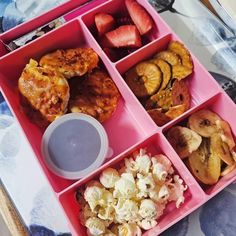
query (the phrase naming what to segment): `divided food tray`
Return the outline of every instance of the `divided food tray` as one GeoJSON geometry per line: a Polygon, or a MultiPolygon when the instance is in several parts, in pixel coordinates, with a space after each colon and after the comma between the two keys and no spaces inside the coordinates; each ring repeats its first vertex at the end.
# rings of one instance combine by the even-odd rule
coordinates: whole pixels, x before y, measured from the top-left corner
{"type": "MultiPolygon", "coordinates": [[[[234,121],[236,116],[236,107],[233,102],[195,57],[191,54],[194,66],[194,72],[187,80],[188,87],[192,98],[190,108],[180,116],[162,126],[157,126],[128,86],[124,80],[124,74],[133,66],[139,62],[152,57],[156,53],[167,48],[169,42],[173,40],[181,41],[172,31],[147,1],[137,0],[145,8],[154,20],[155,26],[147,43],[140,48],[114,62],[110,60],[97,42],[94,27],[94,15],[99,12],[104,12],[116,15],[122,15],[126,13],[124,7],[124,0],[111,0],[107,1],[96,1],[89,11],[89,6],[85,11],[67,14],[67,23],[20,48],[8,54],[3,50],[0,60],[0,83],[2,92],[25,134],[44,172],[64,211],[72,230],[73,235],[86,235],[85,229],[78,220],[78,215],[80,208],[75,196],[78,188],[97,176],[108,166],[115,166],[136,150],[140,148],[145,148],[153,154],[165,154],[171,161],[176,171],[181,177],[188,188],[185,192],[185,202],[177,209],[173,210],[172,205],[168,206],[156,227],[143,234],[156,236],[203,204],[236,179],[236,170],[225,176],[220,178],[216,184],[208,187],[203,187],[196,180],[166,138],[166,134],[170,128],[184,121],[192,114],[202,108],[209,108],[230,124],[234,138],[236,133],[236,126],[234,121]],[[110,119],[103,124],[108,135],[110,148],[112,149],[112,157],[98,169],[82,179],[76,180],[66,180],[52,173],[46,166],[41,153],[41,141],[44,130],[32,122],[28,116],[22,111],[17,84],[21,73],[30,58],[38,59],[43,55],[54,50],[79,47],[92,47],[99,56],[101,60],[120,92],[121,96],[117,109],[110,119]]],[[[43,21],[54,18],[55,10],[41,16],[43,21]]],[[[72,0],[63,5],[67,11],[72,10],[72,0]]],[[[11,32],[11,38],[19,36],[20,29],[11,32]]],[[[87,1],[80,1],[80,4],[87,1]]]]}

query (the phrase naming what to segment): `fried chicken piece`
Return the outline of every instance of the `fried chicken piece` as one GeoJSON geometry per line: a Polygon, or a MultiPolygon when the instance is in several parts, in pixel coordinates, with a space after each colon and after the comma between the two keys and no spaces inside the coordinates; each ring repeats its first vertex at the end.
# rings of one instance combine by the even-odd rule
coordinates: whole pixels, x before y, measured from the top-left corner
{"type": "Polygon", "coordinates": [[[113,113],[117,107],[120,95],[118,90],[116,86],[108,74],[100,70],[96,70],[83,80],[76,80],[71,81],[71,98],[69,102],[69,108],[71,112],[79,112],[87,114],[92,116],[98,120],[98,121],[103,122],[110,118],[113,113]]]}
{"type": "Polygon", "coordinates": [[[20,92],[28,101],[32,107],[36,110],[38,110],[47,121],[51,122],[59,116],[63,115],[66,111],[69,99],[69,86],[67,81],[62,74],[54,70],[47,68],[40,67],[35,60],[31,59],[24,69],[18,81],[18,87],[20,92]]]}
{"type": "Polygon", "coordinates": [[[49,53],[43,56],[40,60],[39,64],[43,67],[51,69],[57,70],[64,75],[64,77],[68,79],[75,76],[81,76],[87,73],[87,72],[91,72],[93,69],[97,67],[99,60],[99,58],[96,52],[91,48],[74,48],[76,49],[57,50],[51,53],[49,53]]]}

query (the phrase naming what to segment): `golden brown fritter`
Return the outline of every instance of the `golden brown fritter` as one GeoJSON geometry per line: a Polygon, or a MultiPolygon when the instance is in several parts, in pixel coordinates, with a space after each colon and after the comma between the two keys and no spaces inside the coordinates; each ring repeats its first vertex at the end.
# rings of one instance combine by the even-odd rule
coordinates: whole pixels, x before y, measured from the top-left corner
{"type": "Polygon", "coordinates": [[[57,50],[51,53],[49,53],[43,56],[40,60],[39,64],[44,67],[47,68],[57,70],[61,73],[68,79],[75,76],[81,76],[87,73],[87,72],[91,72],[93,69],[97,67],[99,60],[99,58],[96,52],[91,48],[74,48],[76,49],[57,50]]]}
{"type": "Polygon", "coordinates": [[[63,115],[66,111],[68,103],[69,97],[69,86],[67,80],[61,74],[54,70],[47,68],[39,67],[37,62],[35,60],[31,59],[24,69],[18,81],[18,85],[20,93],[25,97],[33,108],[39,111],[46,120],[50,122],[54,120],[59,116],[63,115]]]}
{"type": "Polygon", "coordinates": [[[117,107],[120,95],[118,90],[114,83],[107,73],[100,70],[96,70],[83,80],[73,80],[71,84],[71,98],[69,102],[69,110],[72,112],[81,112],[92,116],[101,122],[103,122],[111,117],[111,116],[117,107]]]}

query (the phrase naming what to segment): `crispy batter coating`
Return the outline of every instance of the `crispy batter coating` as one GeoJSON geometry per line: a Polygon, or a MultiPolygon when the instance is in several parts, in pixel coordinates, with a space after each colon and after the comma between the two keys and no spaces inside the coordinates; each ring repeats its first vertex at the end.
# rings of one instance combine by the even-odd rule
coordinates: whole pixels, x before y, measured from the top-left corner
{"type": "Polygon", "coordinates": [[[31,59],[24,69],[18,81],[18,85],[20,93],[26,98],[32,107],[36,110],[38,110],[47,121],[51,122],[59,116],[63,115],[66,111],[67,106],[69,98],[69,86],[66,79],[61,74],[54,70],[47,68],[39,67],[37,62],[31,59]]]}
{"type": "Polygon", "coordinates": [[[80,112],[85,113],[92,116],[101,122],[103,122],[110,118],[116,108],[118,104],[120,94],[117,88],[112,80],[107,73],[100,70],[95,70],[83,80],[77,80],[76,78],[70,83],[71,89],[71,98],[69,102],[69,108],[71,112],[80,112]]]}
{"type": "Polygon", "coordinates": [[[61,73],[68,79],[75,76],[81,76],[87,73],[87,72],[91,72],[93,69],[97,67],[99,60],[99,58],[96,52],[91,48],[74,48],[76,49],[57,50],[51,53],[49,53],[43,56],[40,60],[39,64],[44,67],[47,68],[57,70],[61,73]]]}

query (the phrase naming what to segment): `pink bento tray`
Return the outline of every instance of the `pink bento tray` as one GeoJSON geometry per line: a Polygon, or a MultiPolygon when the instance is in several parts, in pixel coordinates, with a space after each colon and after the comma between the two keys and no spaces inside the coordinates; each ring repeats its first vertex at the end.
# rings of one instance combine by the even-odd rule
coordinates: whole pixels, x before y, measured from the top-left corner
{"type": "MultiPolygon", "coordinates": [[[[169,205],[156,226],[151,230],[144,232],[144,235],[156,236],[203,204],[236,179],[236,170],[221,178],[216,184],[209,187],[202,187],[195,179],[168,141],[165,134],[172,126],[186,120],[192,113],[203,108],[209,108],[230,124],[234,138],[236,133],[235,119],[236,115],[236,107],[233,102],[212,77],[193,55],[194,72],[187,80],[192,99],[190,109],[175,119],[160,127],[156,125],[123,79],[124,73],[134,65],[139,62],[152,57],[156,53],[167,48],[168,43],[172,40],[181,41],[171,30],[151,5],[146,1],[137,0],[147,11],[155,21],[155,26],[146,44],[140,48],[114,62],[110,60],[97,42],[94,32],[94,15],[98,12],[103,12],[115,15],[127,15],[124,5],[124,0],[111,0],[107,1],[95,1],[84,10],[66,14],[67,23],[22,47],[10,53],[3,52],[0,61],[0,83],[2,92],[25,134],[46,176],[66,215],[73,234],[79,236],[86,235],[86,230],[80,223],[78,217],[80,207],[76,199],[76,191],[87,182],[96,177],[108,166],[115,166],[134,151],[144,147],[153,154],[165,154],[171,161],[176,171],[184,181],[188,188],[185,194],[185,202],[178,209],[174,209],[169,205]],[[111,77],[121,93],[121,99],[115,112],[110,119],[103,124],[108,135],[110,148],[113,152],[112,157],[98,169],[84,178],[74,181],[61,178],[51,172],[46,166],[41,153],[41,141],[44,130],[33,123],[21,109],[17,84],[20,74],[30,58],[38,59],[43,55],[53,50],[80,47],[91,47],[96,51],[111,77]]],[[[55,16],[55,9],[43,15],[43,23],[55,16]]],[[[65,5],[67,10],[72,10],[70,6],[74,1],[68,1],[65,5]]],[[[21,29],[17,29],[14,36],[14,29],[9,37],[18,36],[21,29]]],[[[87,1],[77,1],[78,5],[87,1]]],[[[74,2],[73,8],[77,6],[74,2]]]]}

